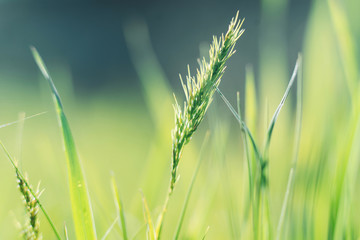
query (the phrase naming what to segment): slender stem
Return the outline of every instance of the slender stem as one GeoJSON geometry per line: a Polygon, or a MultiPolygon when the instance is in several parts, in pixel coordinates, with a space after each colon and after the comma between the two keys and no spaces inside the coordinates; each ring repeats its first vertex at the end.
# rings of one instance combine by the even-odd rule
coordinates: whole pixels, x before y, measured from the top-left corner
{"type": "Polygon", "coordinates": [[[192,178],[185,200],[179,221],[175,232],[174,239],[175,240],[176,240],[179,238],[180,232],[183,222],[187,208],[192,190],[202,162],[203,158],[203,152],[208,142],[210,132],[208,131],[205,136],[204,140],[201,147],[200,151],[196,168],[192,177],[192,178]]]}

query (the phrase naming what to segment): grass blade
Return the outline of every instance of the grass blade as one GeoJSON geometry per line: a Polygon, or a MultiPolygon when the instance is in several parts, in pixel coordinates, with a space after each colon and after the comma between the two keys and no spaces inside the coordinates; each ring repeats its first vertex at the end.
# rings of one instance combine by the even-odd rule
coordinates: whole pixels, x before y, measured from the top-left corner
{"type": "Polygon", "coordinates": [[[191,181],[185,200],[180,217],[175,233],[174,238],[174,240],[176,240],[179,238],[180,232],[183,222],[187,208],[194,184],[200,168],[200,166],[202,162],[203,156],[203,152],[208,142],[210,133],[208,132],[207,132],[204,138],[204,140],[201,148],[200,151],[197,165],[193,175],[191,181]]]}
{"type": "Polygon", "coordinates": [[[66,228],[66,224],[64,224],[64,231],[65,239],[68,240],[69,240],[67,226],[66,228]]]}
{"type": "Polygon", "coordinates": [[[120,220],[122,230],[123,234],[123,239],[126,240],[128,239],[126,225],[125,217],[123,209],[123,206],[119,193],[115,180],[114,175],[112,178],[112,183],[113,191],[115,202],[118,212],[118,217],[120,220]]]}
{"type": "Polygon", "coordinates": [[[202,238],[200,239],[205,240],[206,237],[209,231],[210,227],[208,225],[207,229],[206,229],[204,234],[202,238]]]}
{"type": "Polygon", "coordinates": [[[302,58],[299,54],[299,66],[297,82],[297,115],[296,113],[295,137],[293,154],[293,159],[292,166],[290,170],[287,186],[284,198],[281,212],[277,229],[277,233],[276,240],[280,239],[283,223],[284,221],[288,203],[295,176],[295,172],[297,164],[300,144],[301,131],[302,121],[302,83],[303,85],[302,76],[302,58]]]}
{"type": "Polygon", "coordinates": [[[274,127],[279,114],[287,98],[295,80],[296,74],[297,76],[299,66],[301,59],[301,57],[299,56],[296,62],[292,75],[285,92],[282,99],[275,112],[270,123],[267,134],[267,137],[264,150],[265,160],[267,159],[267,156],[271,138],[274,127]]]}
{"type": "Polygon", "coordinates": [[[141,224],[141,226],[130,239],[133,240],[137,239],[137,237],[141,232],[147,225],[145,222],[142,226],[141,224]]]}
{"type": "Polygon", "coordinates": [[[62,133],[66,156],[69,175],[70,194],[74,223],[75,225],[76,239],[96,239],[96,234],[92,211],[88,192],[81,164],[75,145],[73,137],[71,132],[70,127],[64,112],[60,97],[42,59],[37,51],[34,47],[30,47],[34,58],[43,75],[49,83],[53,97],[54,103],[62,133]]]}
{"type": "Polygon", "coordinates": [[[246,134],[249,136],[250,140],[251,143],[254,149],[256,156],[258,159],[262,159],[261,154],[256,144],[255,140],[252,135],[249,129],[246,125],[244,121],[243,122],[240,116],[233,107],[227,99],[219,89],[220,88],[216,88],[216,90],[219,94],[225,103],[232,113],[236,119],[241,125],[246,134]]]}
{"type": "MultiPolygon", "coordinates": [[[[254,152],[250,150],[248,142],[248,136],[246,132],[241,123],[240,122],[240,127],[242,131],[242,133],[245,155],[246,160],[247,158],[249,188],[249,197],[245,199],[245,205],[244,205],[246,213],[245,214],[245,219],[246,219],[250,211],[250,206],[252,211],[253,231],[255,233],[257,233],[257,227],[256,220],[254,216],[256,216],[256,211],[254,197],[254,183],[256,179],[255,178],[256,172],[255,174],[254,169],[256,165],[255,159],[254,152]]],[[[242,119],[241,116],[240,94],[238,91],[237,94],[237,108],[240,119],[242,119]]],[[[254,239],[256,239],[255,237],[254,235],[254,239]]]]}
{"type": "Polygon", "coordinates": [[[24,183],[29,190],[32,196],[33,196],[44,215],[51,227],[56,237],[56,239],[61,240],[61,238],[52,221],[50,217],[45,209],[42,205],[35,193],[35,192],[28,183],[20,170],[17,166],[16,167],[15,161],[5,147],[1,141],[0,140],[0,144],[8,159],[11,163],[17,173],[19,177],[24,183]]]}
{"type": "Polygon", "coordinates": [[[248,146],[248,142],[247,135],[245,131],[242,126],[241,121],[241,115],[240,98],[240,94],[241,93],[237,92],[237,102],[238,114],[240,121],[240,127],[243,133],[244,133],[243,135],[242,133],[244,146],[245,156],[247,160],[248,169],[249,185],[250,196],[250,200],[252,199],[253,189],[253,177],[252,164],[250,155],[250,151],[248,146]]]}
{"type": "Polygon", "coordinates": [[[105,240],[110,233],[111,231],[119,220],[119,216],[118,215],[109,227],[102,238],[101,239],[101,240],[105,240]]]}
{"type": "Polygon", "coordinates": [[[39,116],[46,113],[47,112],[43,112],[39,113],[32,115],[28,117],[20,118],[19,120],[15,121],[0,125],[0,128],[2,128],[15,124],[20,123],[21,125],[23,121],[34,117],[39,116]]]}
{"type": "Polygon", "coordinates": [[[143,193],[141,191],[142,199],[143,203],[144,213],[145,220],[147,224],[147,239],[152,240],[156,240],[156,234],[155,230],[151,216],[147,202],[145,197],[143,193]]]}

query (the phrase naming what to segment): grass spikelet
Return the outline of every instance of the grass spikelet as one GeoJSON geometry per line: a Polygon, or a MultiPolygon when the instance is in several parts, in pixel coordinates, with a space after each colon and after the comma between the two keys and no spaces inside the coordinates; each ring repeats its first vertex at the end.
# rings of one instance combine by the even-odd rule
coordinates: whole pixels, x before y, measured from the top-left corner
{"type": "Polygon", "coordinates": [[[16,169],[16,175],[18,187],[21,194],[22,194],[27,215],[28,218],[27,221],[23,227],[22,235],[24,239],[31,240],[36,240],[41,239],[40,228],[40,221],[38,216],[39,208],[36,198],[40,198],[41,193],[39,189],[40,185],[39,183],[34,197],[30,192],[29,188],[25,182],[26,181],[28,182],[27,176],[25,176],[25,180],[21,178],[18,171],[16,169]]]}
{"type": "Polygon", "coordinates": [[[201,123],[208,108],[212,101],[213,95],[216,89],[219,85],[223,74],[225,70],[225,63],[235,52],[234,47],[237,41],[244,31],[241,27],[243,20],[238,20],[238,12],[236,17],[232,19],[225,37],[223,34],[219,39],[214,37],[209,52],[209,62],[206,62],[205,58],[203,58],[197,71],[196,77],[191,76],[189,67],[185,85],[181,77],[180,77],[186,98],[186,101],[182,110],[175,97],[175,103],[174,107],[175,113],[175,127],[172,132],[172,137],[173,141],[172,148],[172,166],[170,191],[173,191],[177,176],[177,169],[181,156],[183,148],[190,140],[193,134],[201,123]]]}
{"type": "MultiPolygon", "coordinates": [[[[25,190],[25,186],[26,188],[26,194],[31,194],[31,197],[27,197],[25,198],[32,199],[32,203],[33,205],[35,201],[38,207],[43,213],[46,219],[50,225],[56,237],[56,239],[60,240],[61,238],[57,230],[56,229],[54,224],[44,207],[42,205],[38,198],[38,197],[42,193],[36,193],[29,184],[27,180],[24,176],[21,171],[17,166],[16,162],[5,147],[3,143],[0,140],[0,145],[11,164],[14,168],[16,173],[17,179],[21,179],[21,182],[18,182],[19,188],[21,185],[24,190],[19,189],[21,192],[25,190]]],[[[26,197],[23,194],[24,198],[26,197]]]]}

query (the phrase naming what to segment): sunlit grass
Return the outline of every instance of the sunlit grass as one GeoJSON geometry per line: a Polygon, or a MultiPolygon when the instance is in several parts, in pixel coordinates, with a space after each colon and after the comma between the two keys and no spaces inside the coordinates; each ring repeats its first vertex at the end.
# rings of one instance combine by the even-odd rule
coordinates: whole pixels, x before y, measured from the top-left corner
{"type": "MultiPolygon", "coordinates": [[[[103,93],[85,98],[82,102],[68,96],[64,89],[59,89],[65,104],[66,118],[57,92],[36,52],[34,53],[45,76],[50,82],[51,90],[44,88],[43,100],[50,102],[49,91],[55,96],[55,109],[48,103],[41,105],[32,94],[32,90],[22,92],[23,100],[17,100],[16,105],[28,99],[31,113],[48,112],[25,121],[21,138],[13,124],[1,129],[7,156],[13,162],[21,155],[21,168],[13,164],[20,180],[24,171],[28,172],[32,183],[41,180],[45,190],[38,201],[44,206],[40,229],[45,239],[56,237],[62,239],[105,239],[159,239],[160,231],[163,239],[356,239],[360,236],[358,207],[359,188],[358,174],[360,149],[359,72],[356,35],[351,32],[352,24],[345,14],[346,6],[332,0],[313,3],[306,32],[303,62],[299,58],[287,90],[280,80],[270,76],[284,76],[284,71],[290,74],[292,61],[282,64],[283,58],[273,63],[279,71],[268,74],[271,64],[264,66],[271,59],[267,54],[262,55],[260,74],[251,65],[238,67],[246,83],[244,96],[237,95],[237,108],[217,89],[207,115],[183,153],[181,164],[176,166],[175,180],[181,175],[170,201],[165,203],[166,217],[155,220],[164,213],[162,201],[167,192],[171,155],[172,91],[152,50],[146,26],[143,22],[126,25],[125,35],[135,68],[141,80],[141,91],[121,92],[122,97],[108,97],[103,93]],[[275,100],[282,103],[271,119],[275,100]],[[55,118],[60,115],[60,134],[55,118]],[[67,154],[62,153],[62,137],[67,154]],[[76,194],[78,183],[84,188],[76,194]],[[76,152],[71,134],[76,140],[76,152]],[[65,161],[66,155],[68,160],[68,174],[65,161]],[[83,166],[77,161],[80,154],[83,166]],[[209,139],[212,144],[201,144],[209,139]],[[66,184],[70,184],[70,194],[66,184]],[[282,92],[286,93],[281,101],[282,92]]],[[[11,219],[21,219],[23,212],[14,174],[7,161],[0,161],[1,179],[8,184],[1,185],[0,191],[9,197],[2,199],[4,208],[0,210],[0,217],[8,220],[0,222],[0,239],[14,239],[19,233],[11,219]]],[[[16,110],[9,110],[8,123],[16,119],[16,110]]],[[[233,89],[234,96],[242,89],[233,89]]],[[[54,76],[55,83],[62,80],[54,76]]]]}

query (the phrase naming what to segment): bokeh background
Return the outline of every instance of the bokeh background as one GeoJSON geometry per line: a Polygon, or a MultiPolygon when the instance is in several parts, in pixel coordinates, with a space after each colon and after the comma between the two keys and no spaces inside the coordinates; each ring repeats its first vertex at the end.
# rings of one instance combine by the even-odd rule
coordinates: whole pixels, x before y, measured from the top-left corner
{"type": "MultiPolygon", "coordinates": [[[[64,105],[82,160],[95,214],[98,236],[102,236],[117,215],[111,191],[110,179],[113,172],[117,180],[123,200],[131,237],[139,231],[136,239],[143,239],[145,230],[139,188],[143,191],[148,200],[154,217],[158,214],[165,195],[170,175],[171,131],[173,125],[172,92],[180,99],[184,98],[178,74],[186,75],[188,63],[194,74],[198,58],[206,54],[213,35],[218,36],[226,31],[231,18],[239,11],[246,30],[236,46],[237,53],[229,60],[220,88],[232,103],[236,104],[236,91],[240,92],[243,107],[249,126],[261,144],[268,121],[282,97],[299,52],[304,55],[304,117],[297,185],[300,194],[304,199],[311,198],[305,194],[309,188],[313,198],[320,199],[312,203],[318,211],[315,219],[326,217],[331,189],[326,183],[334,176],[336,165],[329,149],[336,145],[342,130],[346,127],[351,110],[349,89],[346,84],[346,70],[338,35],[332,20],[328,1],[320,0],[204,1],[45,1],[1,0],[0,6],[0,123],[4,124],[18,119],[19,113],[25,112],[27,116],[42,112],[47,113],[25,121],[24,126],[14,125],[0,129],[0,138],[16,158],[34,186],[41,180],[41,185],[45,190],[41,199],[60,230],[65,223],[73,236],[65,157],[62,151],[61,137],[47,84],[40,74],[28,47],[35,46],[43,57],[62,97],[64,105]],[[253,69],[256,96],[252,110],[244,103],[246,70],[253,69]],[[313,191],[311,179],[320,176],[316,184],[324,186],[318,194],[313,191]],[[318,174],[320,164],[324,175],[318,174]]],[[[164,229],[165,239],[172,236],[206,131],[210,131],[210,139],[185,221],[182,238],[187,239],[199,239],[210,225],[208,239],[224,239],[244,237],[245,219],[242,208],[247,185],[246,168],[238,124],[219,97],[216,95],[208,114],[192,142],[186,147],[179,171],[181,177],[169,206],[164,229]]],[[[270,170],[272,219],[277,223],[291,163],[296,91],[292,91],[276,126],[270,154],[270,170]]],[[[4,155],[0,156],[0,239],[15,239],[20,235],[15,223],[24,221],[21,196],[17,189],[14,171],[4,155]]],[[[356,61],[359,57],[360,21],[357,11],[360,7],[358,0],[335,0],[343,11],[350,39],[346,45],[352,54],[350,58],[357,74],[360,68],[356,61]]],[[[45,239],[52,239],[53,234],[43,218],[41,228],[45,239]]],[[[320,222],[314,236],[326,237],[326,221],[320,222]]],[[[119,226],[110,233],[109,240],[121,237],[119,226]]]]}

